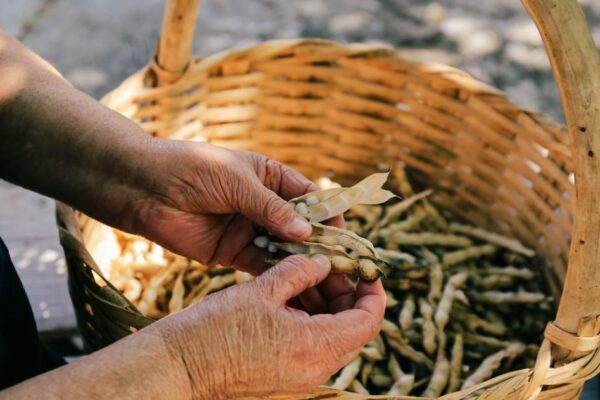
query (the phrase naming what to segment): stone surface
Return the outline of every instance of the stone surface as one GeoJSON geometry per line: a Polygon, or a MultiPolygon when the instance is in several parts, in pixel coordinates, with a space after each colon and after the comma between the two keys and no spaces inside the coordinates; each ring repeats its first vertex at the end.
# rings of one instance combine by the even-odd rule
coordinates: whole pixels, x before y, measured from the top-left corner
{"type": "Polygon", "coordinates": [[[19,36],[21,35],[26,24],[30,23],[36,14],[36,12],[44,2],[44,0],[20,0],[16,1],[4,0],[0,5],[0,29],[5,31],[14,36],[19,36]]]}

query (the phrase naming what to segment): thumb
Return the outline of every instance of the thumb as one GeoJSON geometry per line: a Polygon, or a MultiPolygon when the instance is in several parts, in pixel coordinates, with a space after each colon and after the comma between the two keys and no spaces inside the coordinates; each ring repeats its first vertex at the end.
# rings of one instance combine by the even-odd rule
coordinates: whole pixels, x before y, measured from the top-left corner
{"type": "Polygon", "coordinates": [[[299,242],[304,240],[310,235],[312,228],[308,221],[295,212],[292,206],[275,193],[264,186],[257,179],[243,195],[244,198],[238,200],[238,204],[239,212],[255,223],[263,227],[276,236],[282,239],[290,241],[299,242]]]}
{"type": "Polygon", "coordinates": [[[271,297],[280,304],[285,304],[289,300],[299,295],[307,289],[315,286],[321,282],[329,275],[331,268],[329,260],[321,255],[310,257],[299,255],[295,255],[286,258],[253,280],[265,291],[265,295],[271,297]]]}

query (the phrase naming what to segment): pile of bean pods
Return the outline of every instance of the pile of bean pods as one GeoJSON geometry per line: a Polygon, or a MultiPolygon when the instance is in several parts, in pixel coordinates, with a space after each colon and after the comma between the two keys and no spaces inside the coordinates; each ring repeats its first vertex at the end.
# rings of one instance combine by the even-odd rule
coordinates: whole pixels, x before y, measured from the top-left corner
{"type": "MultiPolygon", "coordinates": [[[[533,365],[545,325],[553,316],[554,306],[539,269],[544,265],[533,251],[514,239],[476,227],[451,221],[429,202],[430,189],[415,194],[402,168],[393,175],[399,196],[382,188],[388,177],[387,173],[375,174],[346,189],[327,180],[326,189],[291,200],[291,205],[313,225],[313,235],[304,243],[287,243],[266,234],[256,237],[255,244],[270,251],[274,262],[288,254],[323,254],[331,260],[333,273],[344,273],[354,278],[371,281],[381,277],[387,293],[386,317],[379,336],[363,348],[359,356],[330,379],[329,385],[334,388],[366,394],[412,395],[432,397],[472,386],[504,372],[533,365]],[[346,229],[329,226],[323,222],[334,216],[345,213],[346,229]]],[[[111,282],[147,316],[159,318],[184,308],[223,288],[251,279],[250,275],[227,268],[208,268],[201,264],[176,255],[144,239],[114,231],[119,250],[104,273],[111,282]]]]}
{"type": "Polygon", "coordinates": [[[106,278],[130,300],[138,309],[141,313],[152,318],[158,319],[187,307],[199,301],[211,293],[250,279],[252,275],[229,268],[210,268],[200,263],[172,253],[158,245],[140,237],[113,230],[114,239],[113,246],[117,250],[111,259],[109,265],[99,265],[106,278]]]}
{"type": "Polygon", "coordinates": [[[345,215],[347,228],[372,242],[378,255],[389,267],[383,281],[387,294],[386,316],[380,335],[364,347],[359,356],[334,376],[328,384],[333,388],[367,394],[407,395],[433,397],[474,386],[494,376],[516,369],[533,366],[545,325],[553,316],[554,306],[541,274],[542,260],[517,240],[472,226],[451,221],[442,215],[428,200],[431,190],[415,193],[401,170],[396,179],[402,199],[384,206],[356,205],[345,215]]]}

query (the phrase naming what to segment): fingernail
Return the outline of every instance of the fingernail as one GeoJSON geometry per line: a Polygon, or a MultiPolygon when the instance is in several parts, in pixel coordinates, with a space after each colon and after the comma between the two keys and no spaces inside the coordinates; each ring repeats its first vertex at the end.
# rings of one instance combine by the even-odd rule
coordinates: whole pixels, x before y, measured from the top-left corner
{"type": "Polygon", "coordinates": [[[310,223],[300,216],[294,217],[294,218],[289,226],[288,231],[290,235],[296,237],[301,238],[305,237],[309,235],[312,229],[310,223]]]}
{"type": "Polygon", "coordinates": [[[321,255],[316,255],[312,257],[311,256],[311,260],[317,264],[322,267],[328,267],[330,266],[330,262],[325,256],[321,255]]]}

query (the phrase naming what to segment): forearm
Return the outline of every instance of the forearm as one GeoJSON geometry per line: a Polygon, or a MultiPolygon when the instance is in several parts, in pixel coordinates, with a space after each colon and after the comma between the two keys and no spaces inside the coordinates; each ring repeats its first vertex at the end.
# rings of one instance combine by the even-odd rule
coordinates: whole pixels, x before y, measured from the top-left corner
{"type": "Polygon", "coordinates": [[[153,141],[139,126],[109,109],[72,87],[41,60],[19,43],[0,32],[0,177],[20,185],[66,202],[93,214],[95,209],[114,207],[116,216],[120,214],[119,210],[125,206],[133,185],[146,188],[150,185],[144,163],[145,151],[153,141]]]}
{"type": "Polygon", "coordinates": [[[149,327],[108,347],[65,366],[21,383],[0,393],[0,400],[43,399],[53,400],[84,399],[178,399],[184,400],[192,398],[192,391],[185,367],[169,351],[154,327],[149,327]]]}

